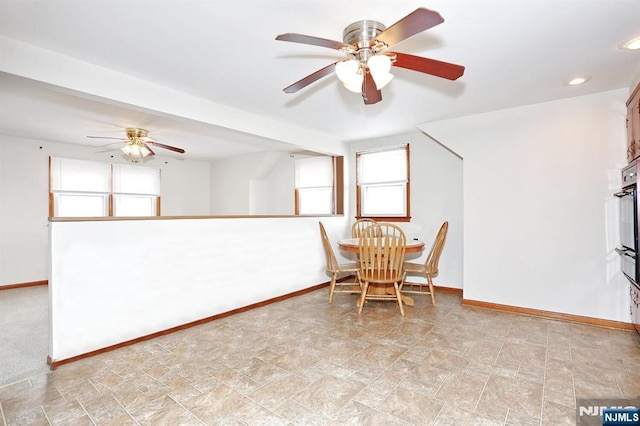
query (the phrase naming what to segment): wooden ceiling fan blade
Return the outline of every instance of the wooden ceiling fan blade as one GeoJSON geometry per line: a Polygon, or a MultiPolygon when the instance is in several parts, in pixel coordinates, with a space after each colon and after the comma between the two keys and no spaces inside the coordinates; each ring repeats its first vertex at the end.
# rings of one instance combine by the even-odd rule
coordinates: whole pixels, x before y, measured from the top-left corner
{"type": "Polygon", "coordinates": [[[149,145],[151,144],[149,143],[144,143],[145,147],[149,150],[150,154],[147,155],[155,155],[155,153],[151,148],[149,145]]]}
{"type": "Polygon", "coordinates": [[[384,43],[389,47],[409,38],[418,33],[427,30],[445,21],[439,13],[425,8],[418,8],[413,12],[401,19],[397,22],[375,37],[375,39],[384,43]]]}
{"type": "Polygon", "coordinates": [[[374,104],[382,100],[382,95],[380,90],[378,90],[372,77],[370,72],[366,72],[364,77],[363,84],[362,94],[365,106],[366,105],[374,104]]]}
{"type": "Polygon", "coordinates": [[[464,73],[465,67],[460,65],[412,55],[402,53],[392,52],[396,55],[397,59],[393,65],[396,66],[440,77],[451,80],[455,80],[461,77],[464,73]]]}
{"type": "Polygon", "coordinates": [[[337,61],[331,64],[311,74],[283,89],[287,93],[294,93],[322,78],[334,72],[337,61]]]}
{"type": "Polygon", "coordinates": [[[181,148],[171,146],[154,141],[148,141],[144,143],[156,147],[161,148],[169,150],[180,153],[185,153],[185,150],[181,148]]]}
{"type": "Polygon", "coordinates": [[[322,38],[300,34],[294,33],[284,33],[286,34],[281,34],[276,37],[276,40],[292,42],[325,47],[337,50],[347,46],[345,43],[337,41],[322,38]]]}

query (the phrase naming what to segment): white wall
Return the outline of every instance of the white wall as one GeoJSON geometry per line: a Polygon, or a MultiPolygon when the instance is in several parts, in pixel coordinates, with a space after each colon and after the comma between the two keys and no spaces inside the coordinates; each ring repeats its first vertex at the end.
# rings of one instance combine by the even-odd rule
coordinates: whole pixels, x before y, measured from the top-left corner
{"type": "MultiPolygon", "coordinates": [[[[349,164],[353,172],[350,181],[351,192],[355,187],[355,152],[360,151],[409,143],[410,149],[411,221],[407,223],[402,222],[397,224],[406,232],[408,238],[418,238],[426,243],[426,248],[421,256],[411,261],[424,261],[435,236],[444,221],[449,221],[449,231],[440,262],[439,273],[434,282],[436,286],[462,288],[463,248],[462,160],[445,148],[420,132],[387,137],[351,143],[349,164]]],[[[355,215],[355,199],[350,202],[352,215],[355,215]]],[[[419,277],[412,277],[412,281],[420,281],[419,277]]]]}
{"type": "MultiPolygon", "coordinates": [[[[56,362],[110,346],[317,285],[328,281],[317,218],[295,217],[291,218],[195,219],[76,222],[51,222],[50,313],[51,317],[50,356],[56,362]],[[132,253],[140,262],[132,262],[132,253]],[[146,254],[140,260],[139,252],[146,254]]],[[[332,241],[336,241],[347,219],[335,216],[321,218],[332,241]]]]}
{"type": "Polygon", "coordinates": [[[617,202],[612,195],[620,186],[619,172],[625,162],[625,104],[629,91],[624,89],[421,125],[422,130],[463,157],[464,207],[464,299],[474,300],[618,321],[628,321],[627,284],[619,272],[619,256],[613,251],[618,241],[617,202]]]}
{"type": "Polygon", "coordinates": [[[162,203],[161,212],[163,216],[210,215],[210,162],[171,159],[161,160],[158,165],[148,163],[155,167],[160,167],[162,171],[162,203]]]}
{"type": "Polygon", "coordinates": [[[294,182],[293,161],[290,161],[289,154],[275,151],[241,155],[215,161],[211,163],[211,172],[210,176],[211,184],[210,210],[212,215],[233,215],[266,214],[294,215],[294,182]],[[256,191],[267,191],[260,194],[256,191]],[[254,205],[260,202],[264,205],[254,205]],[[258,184],[259,180],[264,184],[258,184]]]}
{"type": "Polygon", "coordinates": [[[294,159],[291,155],[287,154],[281,157],[268,175],[267,184],[267,214],[295,214],[295,198],[294,194],[295,188],[295,163],[294,159]]]}
{"type": "MultiPolygon", "coordinates": [[[[116,163],[127,163],[117,152],[95,153],[93,149],[70,145],[24,139],[0,135],[0,286],[45,280],[47,279],[48,239],[48,157],[53,156],[116,163]]],[[[207,215],[209,204],[209,162],[178,160],[160,155],[145,164],[162,169],[162,215],[207,215]]]]}

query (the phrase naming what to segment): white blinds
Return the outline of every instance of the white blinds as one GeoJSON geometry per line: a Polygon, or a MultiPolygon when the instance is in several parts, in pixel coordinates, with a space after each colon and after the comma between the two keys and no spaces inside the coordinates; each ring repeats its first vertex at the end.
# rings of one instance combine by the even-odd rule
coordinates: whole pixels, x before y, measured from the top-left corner
{"type": "Polygon", "coordinates": [[[332,157],[328,156],[319,156],[300,159],[296,159],[295,164],[295,188],[330,187],[333,185],[333,166],[332,157]]]}
{"type": "Polygon", "coordinates": [[[51,190],[55,192],[65,191],[66,192],[78,192],[109,193],[111,189],[110,180],[110,164],[72,159],[51,157],[51,190]]]}
{"type": "Polygon", "coordinates": [[[359,180],[359,184],[370,184],[386,182],[406,182],[407,178],[407,152],[406,147],[400,147],[396,149],[377,152],[360,153],[358,166],[359,180]]]}
{"type": "Polygon", "coordinates": [[[51,157],[51,191],[56,192],[75,192],[108,193],[130,194],[161,195],[161,172],[159,168],[117,164],[112,165],[108,163],[97,162],[63,158],[51,157]],[[113,189],[111,185],[111,170],[113,166],[113,189]]]}
{"type": "Polygon", "coordinates": [[[160,168],[155,168],[129,165],[113,164],[113,190],[114,194],[128,194],[161,195],[161,189],[160,168]]]}

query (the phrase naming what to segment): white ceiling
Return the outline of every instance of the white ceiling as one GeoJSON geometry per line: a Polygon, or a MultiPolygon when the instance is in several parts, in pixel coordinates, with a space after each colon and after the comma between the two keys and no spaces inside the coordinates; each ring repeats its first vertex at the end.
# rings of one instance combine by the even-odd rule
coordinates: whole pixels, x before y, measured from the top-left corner
{"type": "MultiPolygon", "coordinates": [[[[0,35],[55,52],[280,123],[294,124],[337,140],[350,141],[414,131],[416,124],[631,86],[640,75],[640,51],[619,50],[621,43],[640,35],[640,0],[435,0],[427,2],[392,0],[233,0],[0,0],[0,35]],[[451,81],[404,69],[394,68],[395,79],[382,90],[382,102],[365,106],[359,94],[348,92],[332,74],[294,94],[283,93],[282,88],[345,56],[340,52],[320,47],[274,40],[277,34],[292,32],[341,41],[343,28],[353,22],[369,18],[389,26],[420,6],[440,12],[445,22],[396,45],[392,50],[464,65],[466,69],[462,79],[451,81]],[[591,80],[581,87],[570,87],[564,83],[577,74],[590,74],[591,80]]],[[[40,84],[4,71],[0,76],[0,133],[67,143],[101,145],[105,141],[87,139],[85,135],[122,136],[124,126],[144,127],[161,142],[186,148],[185,158],[212,158],[267,149],[290,149],[289,145],[264,137],[255,131],[241,132],[106,99],[40,84]]]]}

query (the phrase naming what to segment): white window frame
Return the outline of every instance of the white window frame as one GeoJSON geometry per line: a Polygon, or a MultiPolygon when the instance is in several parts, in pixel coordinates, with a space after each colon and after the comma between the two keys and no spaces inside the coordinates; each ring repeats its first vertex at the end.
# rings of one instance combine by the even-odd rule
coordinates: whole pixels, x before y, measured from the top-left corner
{"type": "MultiPolygon", "coordinates": [[[[356,152],[356,219],[369,218],[377,220],[394,221],[410,221],[410,155],[409,144],[396,146],[379,149],[356,152]],[[367,155],[374,155],[371,159],[378,159],[385,153],[391,154],[389,160],[398,162],[396,167],[399,173],[391,177],[373,175],[368,171],[377,169],[371,166],[364,171],[367,166],[367,155]],[[367,201],[367,195],[377,188],[384,189],[398,188],[400,193],[396,204],[392,204],[388,210],[367,210],[367,205],[389,205],[389,199],[371,201],[367,201]],[[399,151],[405,152],[405,156],[396,156],[399,151]]],[[[392,163],[389,167],[394,167],[392,163]]]]}
{"type": "Polygon", "coordinates": [[[336,209],[335,196],[335,158],[327,156],[299,158],[295,160],[295,215],[328,215],[335,214],[336,209]],[[314,209],[304,201],[308,199],[317,202],[319,197],[323,198],[321,208],[314,209]]]}
{"type": "Polygon", "coordinates": [[[113,206],[112,211],[114,217],[159,216],[159,199],[161,191],[160,185],[161,179],[161,172],[160,168],[142,167],[138,165],[120,164],[112,164],[112,186],[113,190],[112,194],[113,206]],[[149,209],[145,211],[125,211],[124,213],[120,211],[127,200],[130,201],[146,201],[149,209]]]}
{"type": "Polygon", "coordinates": [[[54,216],[63,217],[100,217],[107,216],[109,205],[109,195],[104,193],[81,192],[63,191],[57,191],[52,193],[54,208],[54,216]],[[71,210],[65,207],[65,200],[75,199],[77,201],[83,198],[88,201],[95,200],[99,200],[100,207],[92,214],[87,213],[86,210],[82,211],[77,209],[83,207],[77,206],[71,210]]]}
{"type": "Polygon", "coordinates": [[[49,217],[145,217],[160,216],[161,169],[157,168],[107,163],[55,157],[49,157],[49,217]],[[84,196],[89,200],[98,198],[102,200],[102,208],[99,213],[96,209],[90,214],[65,210],[62,206],[66,197],[80,202],[84,196]],[[120,200],[144,199],[148,201],[149,209],[143,212],[139,211],[124,215],[118,213],[120,200]]]}

